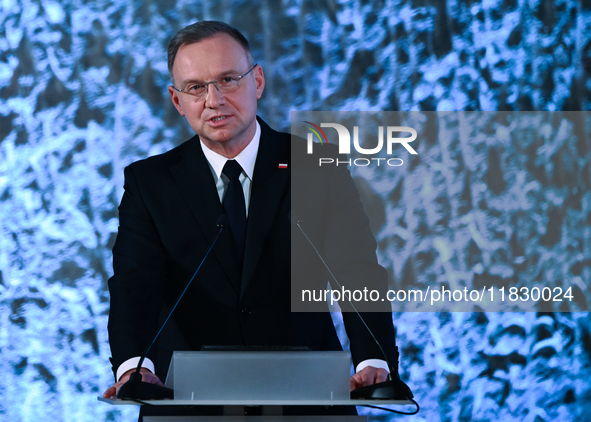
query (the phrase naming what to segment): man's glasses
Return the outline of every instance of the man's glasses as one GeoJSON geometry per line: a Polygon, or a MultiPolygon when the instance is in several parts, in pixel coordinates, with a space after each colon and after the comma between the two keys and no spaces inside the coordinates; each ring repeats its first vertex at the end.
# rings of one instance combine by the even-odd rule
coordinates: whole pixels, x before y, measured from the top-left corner
{"type": "Polygon", "coordinates": [[[239,76],[225,76],[216,81],[204,82],[200,84],[190,84],[183,88],[179,89],[172,85],[171,86],[175,91],[185,93],[194,97],[200,100],[206,97],[210,84],[214,85],[218,91],[224,94],[236,91],[239,87],[239,82],[255,68],[258,64],[254,64],[247,72],[239,76]]]}

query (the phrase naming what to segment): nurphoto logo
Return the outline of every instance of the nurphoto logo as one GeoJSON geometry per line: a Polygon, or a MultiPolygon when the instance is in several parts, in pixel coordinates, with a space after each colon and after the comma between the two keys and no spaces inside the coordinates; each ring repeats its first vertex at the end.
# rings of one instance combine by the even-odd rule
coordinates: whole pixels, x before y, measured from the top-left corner
{"type": "MultiPolygon", "coordinates": [[[[419,155],[409,144],[417,139],[417,131],[411,127],[399,126],[386,126],[385,131],[383,126],[378,126],[378,141],[376,146],[372,148],[362,148],[359,141],[359,131],[358,126],[353,126],[353,147],[360,155],[376,155],[383,151],[385,136],[386,152],[389,157],[395,145],[402,145],[411,155],[419,155]],[[406,132],[411,134],[407,137],[399,137],[393,135],[406,132]]],[[[351,154],[351,138],[350,131],[343,125],[336,123],[320,123],[320,126],[308,121],[303,122],[311,126],[304,126],[312,132],[307,134],[307,154],[313,154],[314,142],[314,134],[317,137],[321,145],[328,143],[328,138],[325,132],[322,128],[332,128],[337,131],[338,137],[339,154],[351,154]]],[[[390,166],[400,166],[404,163],[402,159],[393,157],[389,158],[377,157],[362,157],[353,159],[343,160],[331,158],[319,158],[319,166],[330,164],[345,164],[359,166],[368,166],[375,162],[378,166],[383,162],[390,166]]]]}

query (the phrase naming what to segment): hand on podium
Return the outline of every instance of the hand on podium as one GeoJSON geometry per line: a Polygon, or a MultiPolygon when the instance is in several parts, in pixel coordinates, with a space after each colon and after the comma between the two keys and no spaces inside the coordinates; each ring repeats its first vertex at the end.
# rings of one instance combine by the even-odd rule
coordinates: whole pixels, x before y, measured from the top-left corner
{"type": "MultiPolygon", "coordinates": [[[[121,386],[129,380],[131,373],[135,372],[135,368],[124,373],[119,380],[112,386],[107,389],[103,395],[103,398],[115,398],[121,386]]],[[[163,385],[159,378],[149,370],[143,367],[139,370],[142,376],[142,381],[148,383],[152,384],[163,385]]]]}
{"type": "Polygon", "coordinates": [[[370,366],[368,366],[363,369],[355,374],[350,378],[350,391],[366,386],[371,385],[382,382],[387,381],[389,372],[382,368],[377,368],[370,366]]]}

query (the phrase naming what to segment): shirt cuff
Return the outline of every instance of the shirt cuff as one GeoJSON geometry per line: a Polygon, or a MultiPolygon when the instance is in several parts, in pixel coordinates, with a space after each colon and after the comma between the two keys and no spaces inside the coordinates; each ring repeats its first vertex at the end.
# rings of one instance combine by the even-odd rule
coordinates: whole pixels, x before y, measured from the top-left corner
{"type": "MultiPolygon", "coordinates": [[[[136,369],[138,364],[141,357],[134,357],[127,360],[120,365],[117,370],[116,375],[116,380],[118,381],[124,373],[132,369],[136,369]]],[[[145,358],[143,362],[142,367],[147,369],[154,373],[155,373],[155,368],[153,363],[149,358],[145,358]]]]}
{"type": "Polygon", "coordinates": [[[372,367],[384,369],[388,371],[388,373],[390,372],[388,366],[387,362],[385,360],[377,359],[368,359],[359,363],[356,368],[356,373],[360,372],[360,371],[369,366],[373,366],[372,367]]]}

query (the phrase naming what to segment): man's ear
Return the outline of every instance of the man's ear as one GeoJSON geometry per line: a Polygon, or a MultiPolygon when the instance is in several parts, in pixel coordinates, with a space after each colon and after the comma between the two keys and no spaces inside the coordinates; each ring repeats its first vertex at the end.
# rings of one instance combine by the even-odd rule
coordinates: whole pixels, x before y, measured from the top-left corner
{"type": "Polygon", "coordinates": [[[185,116],[185,114],[180,103],[178,92],[170,85],[169,84],[168,89],[169,93],[171,97],[172,102],[175,107],[180,114],[181,116],[185,116]]]}
{"type": "Polygon", "coordinates": [[[265,79],[263,70],[261,66],[257,65],[253,72],[254,72],[255,81],[257,89],[257,99],[260,99],[264,90],[265,84],[265,79]]]}

